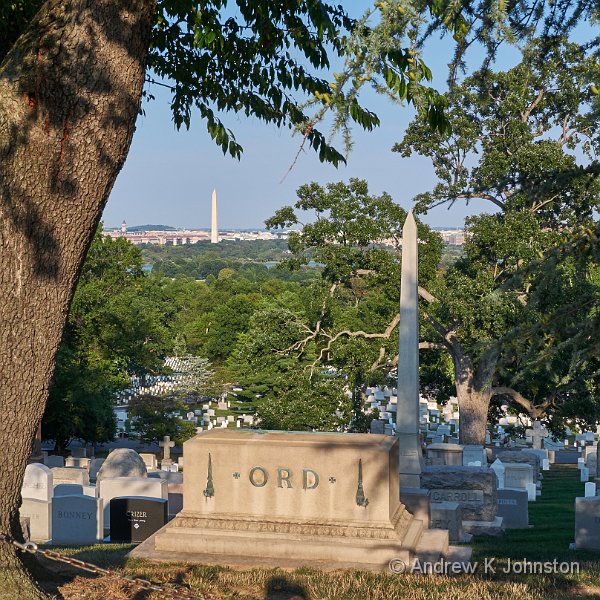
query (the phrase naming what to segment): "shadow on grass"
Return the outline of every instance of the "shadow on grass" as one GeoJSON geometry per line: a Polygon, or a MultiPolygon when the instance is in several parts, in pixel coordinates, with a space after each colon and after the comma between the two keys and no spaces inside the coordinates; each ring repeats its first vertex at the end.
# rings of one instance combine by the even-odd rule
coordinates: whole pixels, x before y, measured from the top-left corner
{"type": "Polygon", "coordinates": [[[282,576],[276,576],[269,579],[265,587],[265,592],[264,596],[265,600],[308,600],[309,596],[308,593],[304,587],[294,582],[289,581],[288,577],[282,576]]]}

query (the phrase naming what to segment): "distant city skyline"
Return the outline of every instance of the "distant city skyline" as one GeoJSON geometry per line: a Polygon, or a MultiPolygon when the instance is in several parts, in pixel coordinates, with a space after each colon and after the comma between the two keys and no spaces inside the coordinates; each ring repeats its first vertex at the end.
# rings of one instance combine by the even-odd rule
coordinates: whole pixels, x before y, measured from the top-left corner
{"type": "MultiPolygon", "coordinates": [[[[177,226],[166,223],[140,223],[128,224],[123,220],[120,225],[112,225],[104,224],[104,230],[119,230],[123,231],[123,226],[126,225],[126,230],[130,232],[134,230],[143,231],[155,231],[157,227],[169,227],[173,231],[185,230],[194,231],[212,231],[212,226],[208,227],[197,227],[177,226]]],[[[218,232],[241,231],[239,232],[250,231],[269,231],[264,225],[261,227],[250,227],[218,228],[218,232]]],[[[432,230],[441,231],[445,230],[452,231],[462,231],[465,227],[461,227],[448,225],[449,226],[430,226],[432,230]]],[[[287,231],[292,230],[297,228],[292,227],[285,230],[287,231]]]]}

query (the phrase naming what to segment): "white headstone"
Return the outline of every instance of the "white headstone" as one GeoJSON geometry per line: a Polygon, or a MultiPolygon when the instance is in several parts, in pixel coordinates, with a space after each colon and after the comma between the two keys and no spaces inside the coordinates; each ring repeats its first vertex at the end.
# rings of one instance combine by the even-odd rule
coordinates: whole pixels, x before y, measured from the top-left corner
{"type": "Polygon", "coordinates": [[[580,481],[583,482],[587,482],[589,478],[589,469],[585,466],[580,469],[580,481]]]}
{"type": "Polygon", "coordinates": [[[86,457],[78,457],[70,456],[65,459],[65,467],[76,467],[85,468],[89,470],[91,459],[86,457]]]}
{"type": "Polygon", "coordinates": [[[484,448],[480,445],[463,445],[463,465],[469,466],[470,463],[478,462],[480,466],[484,464],[487,464],[487,460],[484,448]]]}
{"type": "Polygon", "coordinates": [[[42,500],[47,502],[51,500],[53,491],[53,475],[51,469],[45,465],[37,463],[31,463],[26,468],[21,493],[23,498],[42,500]]]}
{"type": "Polygon", "coordinates": [[[140,453],[139,455],[140,457],[143,461],[146,466],[147,469],[157,469],[157,459],[155,454],[151,453],[140,453]]]}
{"type": "Polygon", "coordinates": [[[125,496],[144,496],[158,498],[168,499],[168,484],[166,479],[153,478],[147,477],[117,477],[115,478],[105,478],[100,481],[98,485],[98,496],[104,500],[104,522],[108,524],[110,521],[110,501],[112,498],[125,496]]]}
{"type": "Polygon", "coordinates": [[[56,467],[51,469],[53,476],[53,482],[55,486],[62,483],[72,483],[84,485],[89,485],[89,474],[87,469],[76,467],[56,467]]]}
{"type": "Polygon", "coordinates": [[[138,453],[131,449],[125,448],[117,448],[110,453],[99,470],[97,476],[98,481],[105,478],[126,477],[145,477],[147,474],[146,466],[138,453]]]}
{"type": "Polygon", "coordinates": [[[596,495],[596,483],[592,482],[586,482],[585,484],[585,488],[584,497],[595,497],[596,495]]]}
{"type": "Polygon", "coordinates": [[[521,489],[525,490],[527,485],[534,482],[533,466],[525,463],[506,463],[503,463],[505,468],[504,484],[506,488],[521,489]]]}
{"type": "Polygon", "coordinates": [[[536,495],[537,491],[535,483],[527,483],[526,485],[526,489],[528,496],[528,501],[535,501],[536,499],[536,495]]]}
{"type": "Polygon", "coordinates": [[[505,467],[499,459],[497,459],[491,464],[490,468],[495,472],[497,479],[497,485],[498,489],[503,489],[505,486],[504,481],[505,483],[505,467]]]}
{"type": "Polygon", "coordinates": [[[20,517],[29,517],[30,521],[30,530],[31,540],[35,542],[46,542],[52,538],[52,502],[42,500],[27,498],[23,498],[19,513],[20,517]]]}

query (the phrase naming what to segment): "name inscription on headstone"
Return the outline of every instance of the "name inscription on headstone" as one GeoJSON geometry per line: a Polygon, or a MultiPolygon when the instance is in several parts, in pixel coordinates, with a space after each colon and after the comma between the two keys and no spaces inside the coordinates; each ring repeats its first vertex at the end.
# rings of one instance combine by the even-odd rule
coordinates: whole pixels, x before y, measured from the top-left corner
{"type": "MultiPolygon", "coordinates": [[[[252,485],[259,488],[267,485],[270,476],[268,470],[261,466],[256,466],[249,470],[249,480],[252,485]]],[[[291,489],[296,485],[294,482],[294,475],[291,469],[286,467],[278,467],[276,477],[277,487],[291,489]]],[[[305,467],[302,471],[302,489],[306,490],[317,489],[320,479],[318,474],[315,470],[305,467]]]]}
{"type": "Polygon", "coordinates": [[[513,499],[498,499],[498,504],[500,505],[504,505],[517,506],[517,500],[513,499]]]}
{"type": "Polygon", "coordinates": [[[442,489],[431,489],[431,502],[458,502],[464,505],[482,505],[484,501],[483,492],[482,490],[464,490],[442,489]]]}
{"type": "Polygon", "coordinates": [[[57,519],[77,519],[86,520],[84,519],[90,520],[95,518],[95,515],[93,513],[84,511],[63,511],[59,510],[57,513],[57,519]]]}

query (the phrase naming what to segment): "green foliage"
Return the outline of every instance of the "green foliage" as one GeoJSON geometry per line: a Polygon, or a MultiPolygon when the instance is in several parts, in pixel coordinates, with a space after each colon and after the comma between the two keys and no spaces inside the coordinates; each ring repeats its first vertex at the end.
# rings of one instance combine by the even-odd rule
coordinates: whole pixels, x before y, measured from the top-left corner
{"type": "Polygon", "coordinates": [[[85,348],[75,346],[73,341],[65,338],[58,353],[53,383],[42,423],[43,438],[56,440],[58,450],[65,448],[72,438],[79,438],[91,443],[111,441],[114,437],[116,426],[116,418],[113,411],[114,395],[116,391],[125,387],[127,380],[111,361],[102,359],[92,352],[87,352],[85,348]]]}
{"type": "MultiPolygon", "coordinates": [[[[359,92],[366,81],[400,101],[414,102],[426,110],[432,125],[441,131],[448,127],[443,112],[443,99],[432,89],[422,84],[431,80],[431,73],[417,53],[414,39],[425,10],[438,11],[434,2],[403,12],[397,10],[398,0],[379,4],[374,25],[370,23],[371,11],[360,21],[350,18],[344,7],[320,0],[265,0],[259,3],[221,0],[158,0],[148,55],[147,98],[152,98],[152,83],[170,88],[173,119],[176,127],[190,127],[194,111],[204,122],[208,133],[225,154],[240,158],[243,149],[222,119],[222,114],[232,111],[256,118],[266,123],[289,127],[302,134],[305,143],[316,151],[320,160],[337,165],[346,160],[317,126],[328,111],[334,115],[333,131],[343,131],[348,148],[350,122],[369,130],[380,124],[377,116],[359,103],[359,92]],[[326,80],[332,57],[345,57],[345,67],[342,73],[334,75],[335,82],[326,80]],[[413,40],[409,49],[407,35],[413,40]]],[[[0,9],[0,62],[42,4],[39,0],[18,0],[0,9]]],[[[451,28],[457,18],[453,14],[445,21],[451,28]]]]}
{"type": "Polygon", "coordinates": [[[180,399],[174,397],[156,396],[139,396],[131,400],[128,408],[136,433],[143,442],[150,443],[162,440],[164,436],[169,436],[178,446],[196,434],[196,427],[194,423],[184,422],[180,417],[180,412],[188,409],[187,405],[180,399]]]}
{"type": "Polygon", "coordinates": [[[42,427],[44,437],[55,439],[62,447],[74,436],[94,443],[113,439],[116,424],[112,409],[115,392],[127,387],[130,374],[142,375],[160,370],[168,338],[161,307],[146,294],[147,282],[142,270],[141,255],[135,247],[123,239],[114,240],[103,237],[100,228],[89,251],[73,300],[67,324],[57,359],[57,364],[42,427]]]}
{"type": "Polygon", "coordinates": [[[164,246],[144,245],[140,247],[145,262],[152,266],[152,274],[170,277],[184,276],[196,279],[205,279],[211,275],[217,278],[221,270],[227,268],[235,270],[236,276],[252,281],[266,281],[275,278],[287,281],[306,281],[314,277],[314,271],[307,269],[297,273],[271,268],[286,257],[287,245],[286,240],[254,240],[250,241],[230,241],[216,245],[205,242],[180,246],[164,246]]]}
{"type": "Polygon", "coordinates": [[[344,389],[344,381],[335,378],[320,376],[308,379],[300,373],[291,372],[285,377],[273,382],[273,393],[268,395],[259,405],[257,412],[262,428],[271,429],[297,431],[332,431],[345,429],[351,416],[351,405],[350,400],[344,389]]]}
{"type": "MultiPolygon", "coordinates": [[[[265,222],[268,228],[284,228],[296,224],[302,225],[302,231],[290,234],[288,243],[292,257],[283,261],[288,267],[297,268],[312,259],[324,265],[323,277],[328,281],[343,283],[350,286],[355,277],[366,274],[373,287],[384,287],[396,300],[399,280],[399,249],[401,245],[401,229],[407,214],[385,191],[381,196],[369,196],[367,181],[351,178],[347,184],[343,182],[327,184],[325,188],[316,183],[305,184],[297,190],[298,199],[293,208],[288,206],[277,211],[275,215],[265,222]],[[293,209],[311,214],[311,222],[302,223],[293,209]],[[390,245],[382,248],[382,243],[387,240],[390,245]]],[[[418,232],[423,244],[419,265],[419,276],[421,281],[427,281],[434,277],[442,249],[441,238],[424,225],[419,223],[418,232]]]]}
{"type": "MultiPolygon", "coordinates": [[[[230,360],[230,367],[251,398],[257,394],[265,397],[259,404],[259,414],[269,426],[317,428],[306,420],[304,403],[309,403],[322,421],[328,414],[329,426],[336,428],[342,426],[357,431],[368,430],[368,420],[362,412],[363,397],[361,391],[365,385],[385,382],[387,374],[393,369],[397,348],[397,318],[399,297],[401,229],[407,214],[386,194],[371,196],[365,181],[351,179],[349,183],[328,184],[325,188],[315,183],[300,186],[295,207],[283,207],[266,224],[272,228],[285,228],[295,224],[303,225],[302,231],[289,236],[290,256],[282,262],[282,268],[299,269],[311,259],[322,265],[321,277],[292,297],[282,296],[254,313],[230,360]],[[334,406],[343,396],[345,407],[342,418],[335,414],[334,406]],[[309,212],[310,223],[300,223],[298,215],[309,212]],[[287,421],[282,415],[296,412],[295,405],[301,418],[290,416],[287,421]],[[304,393],[304,400],[293,390],[292,385],[304,393]],[[322,393],[318,392],[318,386],[325,386],[322,393]]],[[[419,223],[419,236],[423,242],[419,277],[423,282],[435,277],[442,246],[441,238],[419,223]]]]}
{"type": "Polygon", "coordinates": [[[584,47],[564,40],[549,49],[534,39],[524,50],[522,62],[509,71],[497,73],[487,70],[475,73],[445,96],[449,106],[448,115],[454,133],[445,139],[429,128],[423,115],[411,123],[402,142],[393,148],[405,157],[415,153],[430,158],[439,181],[432,191],[417,196],[417,210],[422,213],[435,205],[475,199],[487,201],[504,211],[534,213],[540,227],[557,228],[566,217],[571,224],[588,222],[598,201],[598,185],[593,168],[580,166],[571,151],[577,148],[588,157],[594,157],[599,149],[597,137],[593,133],[597,120],[599,100],[590,91],[590,84],[600,76],[596,60],[584,47]]]}

